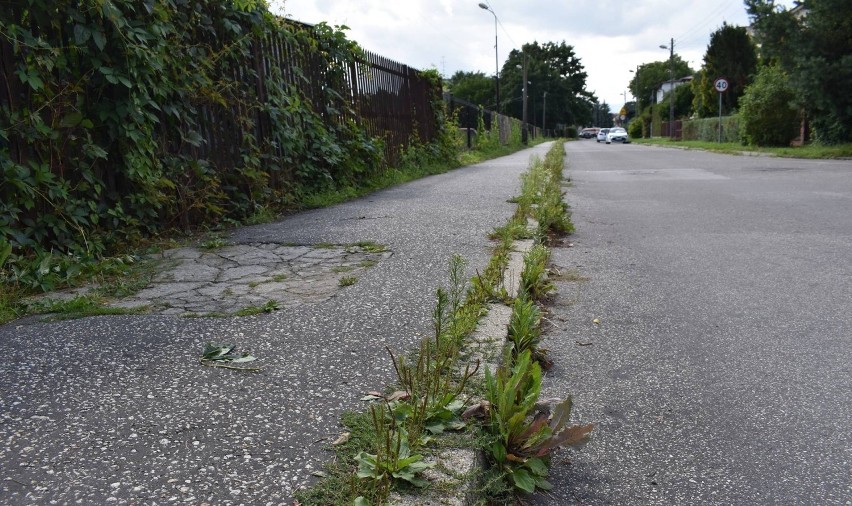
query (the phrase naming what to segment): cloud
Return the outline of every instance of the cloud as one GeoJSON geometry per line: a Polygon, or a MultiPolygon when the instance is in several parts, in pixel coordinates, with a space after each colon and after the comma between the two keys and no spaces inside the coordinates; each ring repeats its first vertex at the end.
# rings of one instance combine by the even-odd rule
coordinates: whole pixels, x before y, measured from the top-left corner
{"type": "MultiPolygon", "coordinates": [[[[749,22],[742,0],[687,2],[680,0],[635,0],[627,2],[602,2],[598,0],[486,0],[497,16],[498,59],[501,67],[510,51],[528,42],[565,42],[574,47],[588,74],[587,88],[615,109],[621,106],[634,68],[644,63],[667,60],[670,53],[658,47],[675,38],[675,51],[695,69],[700,67],[711,33],[725,23],[743,26],[749,22]]],[[[415,68],[434,68],[448,77],[457,71],[480,71],[492,76],[495,69],[494,35],[495,21],[493,14],[478,7],[479,0],[442,0],[438,2],[421,0],[276,0],[270,3],[272,11],[308,23],[324,22],[349,26],[348,36],[366,49],[415,68]]]]}

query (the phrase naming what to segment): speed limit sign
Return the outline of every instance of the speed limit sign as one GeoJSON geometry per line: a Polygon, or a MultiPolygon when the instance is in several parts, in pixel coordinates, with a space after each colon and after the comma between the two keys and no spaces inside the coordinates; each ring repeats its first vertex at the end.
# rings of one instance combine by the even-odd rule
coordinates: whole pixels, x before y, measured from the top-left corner
{"type": "Polygon", "coordinates": [[[724,78],[719,78],[714,81],[714,88],[720,93],[722,93],[726,91],[729,85],[728,81],[724,78]]]}

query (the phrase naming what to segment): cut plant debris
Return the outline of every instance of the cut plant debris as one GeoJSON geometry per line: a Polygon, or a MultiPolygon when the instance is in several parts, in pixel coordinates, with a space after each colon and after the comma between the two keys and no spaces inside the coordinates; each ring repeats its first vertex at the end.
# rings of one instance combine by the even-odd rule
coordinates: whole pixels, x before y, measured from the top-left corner
{"type": "Polygon", "coordinates": [[[236,351],[236,346],[231,344],[208,342],[204,346],[199,362],[203,365],[212,367],[216,367],[253,372],[261,371],[261,368],[236,365],[232,364],[243,364],[255,361],[257,358],[247,353],[240,353],[236,351]]]}

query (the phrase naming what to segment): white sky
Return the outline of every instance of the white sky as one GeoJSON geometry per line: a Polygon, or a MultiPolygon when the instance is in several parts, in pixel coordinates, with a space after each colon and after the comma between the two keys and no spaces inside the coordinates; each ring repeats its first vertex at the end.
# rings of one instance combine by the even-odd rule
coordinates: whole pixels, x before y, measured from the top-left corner
{"type": "MultiPolygon", "coordinates": [[[[588,75],[586,88],[617,111],[626,100],[632,100],[628,87],[632,70],[642,63],[667,60],[670,52],[660,48],[674,37],[675,52],[696,70],[701,66],[710,36],[725,21],[731,25],[748,26],[748,18],[742,0],[483,0],[492,7],[499,22],[497,27],[499,62],[501,68],[510,51],[528,42],[565,42],[574,48],[588,75]]],[[[475,0],[270,0],[270,8],[274,13],[312,24],[324,21],[329,25],[348,25],[347,36],[366,49],[418,69],[434,68],[447,78],[457,71],[481,71],[490,76],[495,72],[495,18],[491,13],[480,8],[475,0]]],[[[776,2],[789,8],[793,0],[776,2]]]]}

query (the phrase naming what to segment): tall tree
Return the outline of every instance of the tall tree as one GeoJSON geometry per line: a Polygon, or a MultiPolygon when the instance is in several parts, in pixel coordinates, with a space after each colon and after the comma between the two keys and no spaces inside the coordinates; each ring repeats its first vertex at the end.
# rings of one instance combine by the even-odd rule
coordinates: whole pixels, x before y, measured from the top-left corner
{"type": "Polygon", "coordinates": [[[447,82],[448,91],[455,97],[471,102],[478,105],[482,105],[489,109],[494,109],[496,97],[494,79],[486,76],[483,72],[471,72],[457,71],[447,82]]]}
{"type": "Polygon", "coordinates": [[[796,92],[797,102],[805,111],[813,126],[816,139],[827,143],[852,142],[852,96],[849,92],[849,85],[852,81],[852,3],[848,0],[803,0],[798,16],[792,11],[776,7],[773,0],[746,0],[746,5],[758,38],[762,58],[778,63],[788,76],[796,92]]]}
{"type": "Polygon", "coordinates": [[[578,125],[591,121],[591,112],[588,103],[592,96],[585,88],[587,75],[579,58],[575,55],[573,46],[562,43],[549,42],[542,44],[536,42],[524,44],[521,50],[513,50],[509,55],[501,71],[501,100],[503,104],[503,111],[518,118],[522,117],[523,103],[523,70],[526,56],[527,74],[528,120],[531,124],[534,118],[541,118],[544,106],[543,95],[547,91],[546,108],[547,128],[554,128],[560,125],[578,125]],[[535,108],[533,108],[533,96],[535,96],[535,108]]]}
{"type": "Polygon", "coordinates": [[[698,77],[691,82],[694,98],[692,106],[695,113],[702,117],[714,116],[718,114],[718,93],[712,86],[717,78],[724,77],[729,83],[728,89],[722,93],[723,110],[729,112],[738,108],[739,99],[755,73],[757,65],[756,49],[745,28],[722,23],[724,25],[712,34],[704,58],[704,63],[698,77]]]}
{"type": "Polygon", "coordinates": [[[656,94],[662,85],[671,79],[671,69],[673,66],[675,79],[677,79],[694,74],[687,62],[678,55],[674,55],[673,63],[668,60],[651,62],[640,65],[629,84],[629,88],[632,94],[637,97],[643,106],[647,106],[656,101],[656,94]]]}

